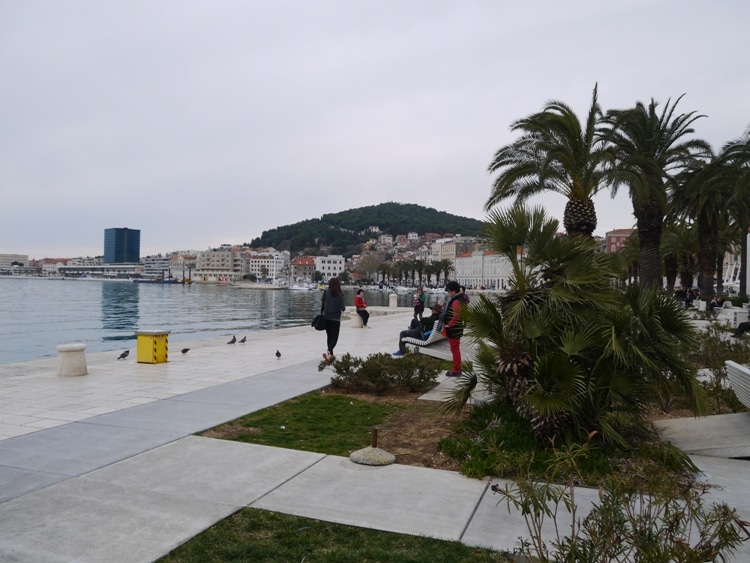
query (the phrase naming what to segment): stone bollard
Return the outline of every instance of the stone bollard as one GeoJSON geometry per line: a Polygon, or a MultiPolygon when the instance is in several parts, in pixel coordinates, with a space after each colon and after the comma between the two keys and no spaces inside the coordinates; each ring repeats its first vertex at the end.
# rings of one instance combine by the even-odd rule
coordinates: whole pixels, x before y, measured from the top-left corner
{"type": "Polygon", "coordinates": [[[363,323],[362,318],[358,313],[354,312],[351,316],[351,323],[353,328],[362,328],[364,327],[363,323]]]}
{"type": "Polygon", "coordinates": [[[398,304],[397,305],[398,295],[393,293],[389,295],[389,307],[392,308],[397,308],[398,304]]]}
{"type": "Polygon", "coordinates": [[[58,376],[80,376],[87,375],[87,367],[85,354],[86,344],[82,343],[69,343],[56,346],[59,355],[58,376]]]}

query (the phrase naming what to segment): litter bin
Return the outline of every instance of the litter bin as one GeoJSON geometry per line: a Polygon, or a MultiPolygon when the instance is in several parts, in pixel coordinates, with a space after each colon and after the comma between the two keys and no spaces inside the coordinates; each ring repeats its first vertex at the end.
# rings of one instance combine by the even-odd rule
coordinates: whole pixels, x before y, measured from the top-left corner
{"type": "Polygon", "coordinates": [[[147,363],[151,364],[164,363],[168,361],[168,337],[169,331],[136,331],[137,339],[137,363],[147,363]]]}

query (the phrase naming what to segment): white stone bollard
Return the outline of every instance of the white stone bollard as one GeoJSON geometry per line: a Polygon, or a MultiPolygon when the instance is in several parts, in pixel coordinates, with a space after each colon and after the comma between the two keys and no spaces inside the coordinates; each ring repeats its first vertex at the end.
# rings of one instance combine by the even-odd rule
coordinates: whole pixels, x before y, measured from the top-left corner
{"type": "Polygon", "coordinates": [[[389,295],[389,308],[397,308],[398,304],[397,305],[398,295],[393,293],[389,295]]]}
{"type": "Polygon", "coordinates": [[[356,311],[352,313],[351,318],[351,323],[353,328],[362,328],[364,327],[362,319],[362,318],[356,311]]]}
{"type": "Polygon", "coordinates": [[[56,346],[59,355],[58,376],[80,376],[87,375],[87,367],[85,354],[86,344],[82,343],[69,343],[56,346]]]}

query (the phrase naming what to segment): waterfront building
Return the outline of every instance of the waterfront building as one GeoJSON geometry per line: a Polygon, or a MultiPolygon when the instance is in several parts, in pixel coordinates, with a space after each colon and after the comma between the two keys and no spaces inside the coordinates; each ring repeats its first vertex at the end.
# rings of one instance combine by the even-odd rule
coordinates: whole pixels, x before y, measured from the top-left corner
{"type": "Polygon", "coordinates": [[[324,280],[339,276],[345,270],[345,258],[341,255],[330,255],[326,256],[321,256],[315,257],[315,270],[321,273],[324,280]]]}
{"type": "Polygon", "coordinates": [[[316,267],[314,258],[307,256],[297,256],[291,261],[290,268],[290,276],[293,281],[312,282],[314,279],[314,275],[316,267]]]}
{"type": "Polygon", "coordinates": [[[605,253],[615,253],[620,252],[631,236],[635,231],[635,229],[615,229],[606,233],[605,234],[605,253]]]}
{"type": "Polygon", "coordinates": [[[234,281],[243,277],[247,270],[246,262],[248,254],[244,252],[232,250],[228,245],[223,245],[222,247],[199,252],[197,256],[196,265],[196,271],[192,281],[209,282],[225,282],[234,281]]]}
{"type": "Polygon", "coordinates": [[[9,269],[15,265],[26,266],[29,260],[28,255],[14,254],[0,254],[0,269],[9,269]]]}
{"type": "Polygon", "coordinates": [[[478,250],[461,254],[455,260],[455,278],[458,283],[468,288],[480,288],[496,290],[502,290],[507,288],[513,272],[512,264],[507,258],[494,251],[486,250],[478,250]]]}
{"type": "Polygon", "coordinates": [[[104,230],[104,264],[117,264],[140,263],[140,230],[125,228],[109,228],[104,230]]]}
{"type": "Polygon", "coordinates": [[[143,258],[142,262],[144,266],[145,276],[150,279],[165,278],[169,278],[170,261],[169,257],[158,254],[160,255],[148,256],[143,258]]]}

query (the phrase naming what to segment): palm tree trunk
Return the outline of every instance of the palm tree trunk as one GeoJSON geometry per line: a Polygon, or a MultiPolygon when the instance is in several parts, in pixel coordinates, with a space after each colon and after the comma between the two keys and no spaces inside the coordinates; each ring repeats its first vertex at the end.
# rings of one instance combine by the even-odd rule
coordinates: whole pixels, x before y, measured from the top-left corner
{"type": "Polygon", "coordinates": [[[644,202],[634,202],[634,214],[636,218],[641,250],[640,271],[641,284],[646,287],[656,289],[662,287],[662,275],[660,246],[664,214],[657,202],[651,200],[644,202]]]}
{"type": "Polygon", "coordinates": [[[714,295],[714,282],[716,270],[716,263],[718,243],[718,233],[716,229],[707,225],[707,221],[701,221],[699,217],[698,229],[699,249],[699,270],[701,274],[701,299],[708,302],[714,295]]]}

